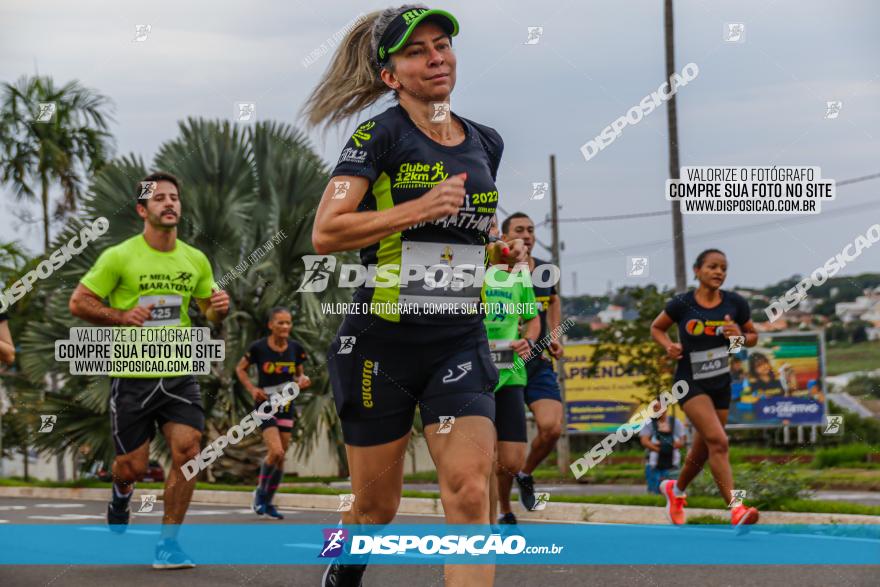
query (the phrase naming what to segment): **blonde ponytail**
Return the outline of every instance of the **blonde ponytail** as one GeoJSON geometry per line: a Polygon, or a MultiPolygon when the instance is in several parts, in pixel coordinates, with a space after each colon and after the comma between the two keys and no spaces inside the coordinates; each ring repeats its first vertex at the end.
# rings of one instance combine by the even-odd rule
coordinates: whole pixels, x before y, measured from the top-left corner
{"type": "MultiPolygon", "coordinates": [[[[363,19],[346,35],[333,57],[330,66],[306,101],[303,111],[308,126],[313,127],[321,125],[332,126],[343,122],[370,106],[391,90],[379,77],[379,66],[375,57],[379,42],[389,23],[401,13],[412,8],[424,8],[424,5],[405,5],[371,13],[363,19]]],[[[387,68],[393,72],[393,64],[389,62],[387,68]]]]}

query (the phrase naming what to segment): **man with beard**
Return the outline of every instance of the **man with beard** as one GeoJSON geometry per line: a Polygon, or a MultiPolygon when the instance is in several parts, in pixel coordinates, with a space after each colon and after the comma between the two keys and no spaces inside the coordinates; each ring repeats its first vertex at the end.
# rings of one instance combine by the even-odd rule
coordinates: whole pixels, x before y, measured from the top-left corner
{"type": "MultiPolygon", "coordinates": [[[[153,173],[138,184],[136,191],[136,212],[144,221],[143,232],[105,250],[79,284],[71,297],[69,308],[74,316],[100,326],[190,328],[189,306],[192,298],[211,322],[219,322],[227,315],[229,303],[228,294],[215,286],[211,265],[205,254],[176,238],[181,212],[178,180],[169,173],[153,173]]],[[[107,518],[110,529],[118,533],[125,532],[130,516],[130,502],[135,482],[143,477],[148,467],[150,443],[159,427],[170,449],[173,464],[165,483],[163,524],[153,566],[157,569],[189,568],[195,566],[177,543],[177,533],[187,511],[196,480],[185,478],[181,466],[198,454],[205,418],[199,386],[191,372],[114,372],[110,376],[110,410],[113,440],[117,455],[112,468],[113,477],[112,498],[108,506],[107,518]]]]}

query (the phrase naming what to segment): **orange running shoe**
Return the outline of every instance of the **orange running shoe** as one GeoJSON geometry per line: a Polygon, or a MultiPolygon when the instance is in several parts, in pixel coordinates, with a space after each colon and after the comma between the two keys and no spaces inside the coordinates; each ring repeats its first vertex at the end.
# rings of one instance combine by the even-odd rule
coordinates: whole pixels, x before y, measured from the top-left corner
{"type": "Polygon", "coordinates": [[[753,507],[748,507],[743,504],[740,504],[731,510],[731,522],[734,527],[738,528],[744,525],[751,525],[757,523],[759,517],[759,513],[757,509],[753,507]]]}
{"type": "Polygon", "coordinates": [[[675,496],[674,489],[676,482],[675,480],[665,480],[661,482],[659,487],[661,492],[666,498],[667,502],[666,507],[667,516],[671,523],[675,525],[683,525],[686,521],[686,517],[683,506],[687,505],[686,496],[675,496]]]}

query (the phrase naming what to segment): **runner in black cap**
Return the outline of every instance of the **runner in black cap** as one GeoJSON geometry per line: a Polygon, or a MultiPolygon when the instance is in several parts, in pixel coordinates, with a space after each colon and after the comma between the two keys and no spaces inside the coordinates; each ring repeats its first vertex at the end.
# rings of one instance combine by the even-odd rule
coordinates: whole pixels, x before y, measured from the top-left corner
{"type": "MultiPolygon", "coordinates": [[[[489,243],[488,230],[499,199],[495,179],[504,143],[495,130],[456,115],[448,105],[456,77],[456,57],[450,39],[458,33],[457,20],[446,12],[410,5],[370,14],[343,40],[325,76],[307,102],[306,111],[310,124],[343,122],[392,91],[399,104],[360,124],[344,148],[317,212],[312,241],[319,255],[359,248],[363,265],[466,268],[484,267],[487,259],[512,265],[526,256],[521,241],[489,243]]],[[[347,449],[355,503],[342,517],[346,524],[388,524],[395,516],[401,495],[404,457],[417,405],[420,412],[428,445],[437,468],[442,502],[448,523],[489,524],[488,484],[495,445],[493,390],[499,376],[490,355],[482,313],[436,312],[439,303],[475,305],[480,301],[482,280],[460,287],[437,287],[426,276],[411,275],[407,283],[357,289],[353,300],[372,305],[367,315],[347,315],[328,354],[328,367],[347,449]],[[422,309],[420,316],[398,312],[398,302],[422,309]],[[354,337],[353,348],[341,349],[341,337],[354,337]]],[[[495,569],[490,565],[446,566],[447,585],[491,585],[495,569]]],[[[325,574],[325,585],[360,585],[365,566],[333,563],[325,574]]]]}

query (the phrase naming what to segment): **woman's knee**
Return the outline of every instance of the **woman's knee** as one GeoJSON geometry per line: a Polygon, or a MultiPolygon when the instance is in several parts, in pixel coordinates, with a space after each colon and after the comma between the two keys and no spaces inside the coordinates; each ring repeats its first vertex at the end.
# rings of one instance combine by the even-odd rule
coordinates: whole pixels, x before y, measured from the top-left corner
{"type": "Polygon", "coordinates": [[[704,438],[704,441],[708,449],[709,454],[727,454],[729,450],[729,444],[727,435],[722,432],[721,433],[709,435],[704,438]]]}

